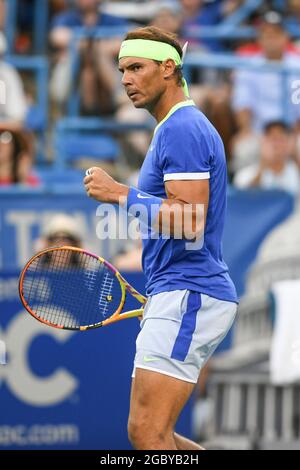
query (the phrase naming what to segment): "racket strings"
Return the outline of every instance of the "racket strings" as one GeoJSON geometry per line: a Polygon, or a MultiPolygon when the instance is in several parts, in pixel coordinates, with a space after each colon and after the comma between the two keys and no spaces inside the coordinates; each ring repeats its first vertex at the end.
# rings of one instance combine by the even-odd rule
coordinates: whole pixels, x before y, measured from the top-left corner
{"type": "Polygon", "coordinates": [[[109,298],[112,296],[113,286],[113,281],[115,281],[111,277],[107,271],[104,275],[104,279],[103,283],[99,300],[99,307],[105,319],[107,317],[108,305],[109,298]]]}
{"type": "MultiPolygon", "coordinates": [[[[37,316],[51,323],[60,324],[63,320],[66,327],[71,327],[70,317],[59,305],[55,304],[53,295],[51,295],[54,287],[51,279],[55,277],[55,287],[56,295],[59,295],[61,304],[63,303],[64,295],[64,290],[56,288],[65,280],[64,276],[66,268],[71,269],[70,257],[72,253],[68,253],[60,251],[56,251],[51,254],[47,253],[35,259],[28,269],[27,273],[33,275],[24,280],[24,286],[26,281],[30,284],[30,290],[28,298],[28,304],[33,305],[37,316]]],[[[25,298],[26,296],[26,290],[24,289],[25,298]]]]}
{"type": "MultiPolygon", "coordinates": [[[[70,262],[70,257],[73,253],[66,253],[57,251],[55,253],[54,260],[47,262],[47,277],[48,277],[55,273],[55,286],[50,282],[52,288],[59,297],[59,305],[52,302],[42,306],[42,311],[40,316],[52,323],[57,324],[63,324],[65,327],[70,328],[78,326],[74,320],[75,320],[74,315],[68,313],[74,311],[72,299],[76,299],[76,291],[78,287],[77,282],[74,286],[70,283],[66,288],[66,274],[65,269],[68,267],[69,276],[72,277],[73,272],[75,271],[70,262]],[[68,303],[68,311],[61,307],[68,303]]],[[[44,281],[42,280],[38,285],[39,296],[43,292],[47,291],[47,284],[45,276],[44,281]]],[[[56,301],[53,298],[48,300],[56,301]]],[[[42,260],[43,263],[46,260],[42,260]]]]}
{"type": "Polygon", "coordinates": [[[83,252],[75,252],[71,250],[61,249],[44,254],[34,260],[27,270],[23,283],[23,294],[29,306],[39,318],[52,324],[72,329],[96,324],[112,315],[121,302],[121,290],[119,282],[112,272],[96,258],[83,252]]]}

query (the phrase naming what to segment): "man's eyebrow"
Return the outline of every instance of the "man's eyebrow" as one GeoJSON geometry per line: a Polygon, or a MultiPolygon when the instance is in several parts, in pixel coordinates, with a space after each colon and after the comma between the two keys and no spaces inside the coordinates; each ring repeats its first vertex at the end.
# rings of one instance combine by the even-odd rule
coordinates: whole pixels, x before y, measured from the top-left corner
{"type": "MultiPolygon", "coordinates": [[[[125,69],[129,69],[129,70],[135,67],[136,66],[140,66],[143,64],[139,62],[135,62],[135,63],[128,65],[130,66],[125,67],[125,69]]],[[[124,68],[119,67],[118,69],[120,72],[124,72],[124,68]]]]}

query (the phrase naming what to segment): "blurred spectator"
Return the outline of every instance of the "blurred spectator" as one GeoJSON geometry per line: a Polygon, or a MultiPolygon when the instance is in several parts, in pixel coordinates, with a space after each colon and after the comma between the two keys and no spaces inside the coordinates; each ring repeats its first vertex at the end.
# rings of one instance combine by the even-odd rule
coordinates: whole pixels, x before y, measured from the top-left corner
{"type": "Polygon", "coordinates": [[[35,251],[40,251],[51,247],[66,246],[82,247],[82,234],[80,228],[76,219],[66,214],[61,213],[56,215],[44,224],[42,231],[41,237],[37,240],[34,247],[35,251]]]}
{"type": "MultiPolygon", "coordinates": [[[[183,20],[183,36],[189,36],[189,32],[197,31],[202,26],[206,27],[218,25],[222,21],[224,16],[230,14],[239,6],[241,2],[237,0],[229,0],[222,1],[214,0],[205,2],[204,0],[180,0],[182,8],[183,20]]],[[[194,39],[190,42],[195,45],[200,45],[205,49],[215,52],[218,52],[224,49],[222,43],[216,39],[203,39],[199,40],[194,39]]]]}
{"type": "MultiPolygon", "coordinates": [[[[209,4],[205,4],[203,0],[181,0],[183,19],[183,35],[188,36],[189,32],[199,29],[200,26],[210,26],[217,25],[222,19],[222,7],[220,2],[213,1],[209,4]]],[[[220,41],[213,39],[205,39],[197,40],[193,39],[192,43],[200,45],[204,48],[213,51],[218,51],[222,49],[220,41]]]]}
{"type": "MultiPolygon", "coordinates": [[[[81,100],[81,112],[85,115],[111,114],[115,109],[114,94],[117,82],[116,69],[114,61],[119,49],[120,39],[98,40],[87,39],[82,41],[80,45],[81,55],[81,65],[79,81],[79,85],[81,100]]],[[[51,95],[54,100],[61,104],[67,100],[71,84],[71,67],[69,51],[69,46],[73,36],[74,28],[79,27],[86,27],[91,29],[102,26],[124,26],[128,23],[124,20],[101,12],[100,7],[101,0],[75,0],[75,6],[53,18],[50,40],[51,44],[56,50],[56,65],[54,69],[50,86],[51,95]]]]}
{"type": "Polygon", "coordinates": [[[162,3],[162,7],[158,9],[152,20],[150,24],[168,32],[179,35],[180,37],[180,32],[182,24],[182,17],[181,12],[179,8],[172,4],[168,5],[162,3]]]}
{"type": "MultiPolygon", "coordinates": [[[[286,119],[293,126],[300,129],[300,107],[287,98],[286,109],[283,109],[284,96],[283,95],[285,88],[282,83],[282,78],[280,74],[275,72],[262,72],[254,70],[241,70],[235,72],[234,78],[232,103],[238,128],[238,132],[233,141],[233,155],[232,170],[235,171],[255,161],[259,142],[259,134],[268,121],[286,119]],[[287,110],[288,115],[284,116],[287,110]]],[[[258,41],[261,51],[254,55],[256,64],[276,63],[296,68],[300,65],[300,55],[289,51],[289,37],[283,26],[281,14],[271,11],[264,15],[258,30],[258,41]]],[[[292,91],[292,82],[298,78],[294,73],[289,73],[288,89],[292,91]]]]}
{"type": "Polygon", "coordinates": [[[142,248],[140,243],[135,246],[129,246],[124,252],[117,255],[113,260],[113,265],[120,271],[132,272],[137,272],[142,271],[142,248]]]}
{"type": "MultiPolygon", "coordinates": [[[[75,218],[65,214],[62,213],[55,216],[44,224],[41,237],[34,242],[34,251],[38,252],[39,251],[53,247],[70,246],[80,248],[82,245],[82,236],[75,218]]],[[[57,252],[55,251],[48,254],[44,259],[45,264],[48,266],[54,263],[60,269],[67,269],[73,266],[77,266],[82,265],[82,259],[79,252],[57,252]]]]}
{"type": "Polygon", "coordinates": [[[4,130],[6,131],[0,131],[0,186],[9,185],[18,183],[31,186],[35,186],[39,184],[39,178],[32,172],[33,152],[31,135],[27,134],[24,132],[13,132],[4,130]]]}
{"type": "MultiPolygon", "coordinates": [[[[36,24],[35,10],[37,6],[37,0],[17,0],[17,18],[15,43],[14,46],[16,53],[28,55],[32,53],[33,43],[33,35],[36,24]]],[[[44,2],[48,2],[48,13],[49,11],[48,19],[51,19],[55,15],[68,8],[69,0],[41,0],[44,2]]],[[[42,45],[46,47],[46,44],[42,45]]]]}
{"type": "Polygon", "coordinates": [[[23,128],[23,122],[25,118],[27,109],[26,97],[24,91],[22,81],[16,69],[10,64],[6,63],[3,57],[6,50],[6,40],[4,35],[0,31],[0,109],[0,130],[19,131],[23,128]]]}
{"type": "Polygon", "coordinates": [[[0,0],[0,30],[2,30],[3,31],[5,27],[6,11],[6,7],[5,0],[0,0]]]}
{"type": "MultiPolygon", "coordinates": [[[[160,9],[152,21],[152,25],[167,29],[171,32],[176,33],[182,46],[188,39],[188,52],[196,51],[200,53],[206,50],[209,52],[221,51],[223,48],[220,42],[215,40],[199,40],[190,37],[189,33],[199,29],[199,26],[205,26],[216,25],[222,20],[223,16],[233,12],[240,2],[235,0],[222,2],[218,1],[206,2],[199,0],[181,0],[180,5],[182,9],[175,9],[170,6],[160,9]]],[[[196,106],[204,112],[217,129],[221,136],[225,147],[226,155],[229,155],[230,147],[230,141],[235,130],[233,116],[230,105],[230,87],[229,80],[226,73],[221,72],[213,68],[202,68],[196,67],[191,69],[191,82],[189,88],[191,98],[195,101],[196,106]]]]}
{"type": "Polygon", "coordinates": [[[63,46],[68,45],[72,35],[72,29],[76,27],[81,27],[85,26],[89,27],[112,26],[117,26],[126,24],[126,21],[121,18],[106,14],[101,12],[100,5],[103,0],[75,0],[72,2],[74,6],[61,13],[53,19],[52,29],[52,34],[57,41],[63,46]],[[59,28],[67,28],[66,36],[59,36],[59,28]],[[70,36],[67,38],[67,34],[70,36]]]}
{"type": "Polygon", "coordinates": [[[16,69],[2,59],[6,49],[6,40],[4,35],[0,31],[0,185],[8,185],[18,183],[26,184],[32,186],[38,185],[39,181],[32,171],[33,155],[33,138],[31,134],[24,130],[24,122],[27,110],[27,106],[25,94],[22,81],[16,69]]]}
{"type": "Polygon", "coordinates": [[[285,21],[286,26],[289,27],[300,27],[300,0],[288,0],[287,3],[287,17],[285,21]]]}
{"type": "Polygon", "coordinates": [[[294,149],[293,147],[295,143],[290,128],[284,122],[278,121],[274,121],[265,126],[264,133],[261,142],[260,161],[244,168],[237,172],[234,178],[234,185],[241,189],[256,187],[264,189],[281,189],[289,192],[295,195],[299,193],[300,187],[300,173],[297,164],[291,159],[294,149]]]}
{"type": "MultiPolygon", "coordinates": [[[[46,4],[46,8],[44,11],[47,16],[42,18],[49,21],[52,16],[67,8],[69,0],[43,0],[39,2],[36,0],[16,0],[17,7],[16,16],[16,34],[14,41],[13,47],[16,53],[29,55],[32,54],[35,46],[35,32],[40,25],[37,24],[37,8],[40,8],[40,3],[46,4]]],[[[44,50],[46,50],[46,44],[43,37],[43,43],[38,45],[44,50]]],[[[42,5],[41,8],[45,8],[42,5]]]]}
{"type": "Polygon", "coordinates": [[[60,13],[67,9],[68,4],[68,0],[49,0],[50,12],[50,16],[60,13]]]}

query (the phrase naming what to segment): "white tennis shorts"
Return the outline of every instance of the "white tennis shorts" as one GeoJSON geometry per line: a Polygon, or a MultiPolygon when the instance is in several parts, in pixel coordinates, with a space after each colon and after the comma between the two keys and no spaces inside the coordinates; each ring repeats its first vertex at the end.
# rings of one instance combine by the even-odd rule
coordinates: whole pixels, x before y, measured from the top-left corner
{"type": "Polygon", "coordinates": [[[237,303],[219,300],[197,292],[188,290],[177,290],[157,294],[149,297],[146,304],[140,332],[136,341],[136,353],[132,377],[135,377],[135,369],[139,368],[154,371],[192,383],[196,383],[199,376],[200,370],[219,344],[223,340],[233,323],[237,312],[237,303]]]}

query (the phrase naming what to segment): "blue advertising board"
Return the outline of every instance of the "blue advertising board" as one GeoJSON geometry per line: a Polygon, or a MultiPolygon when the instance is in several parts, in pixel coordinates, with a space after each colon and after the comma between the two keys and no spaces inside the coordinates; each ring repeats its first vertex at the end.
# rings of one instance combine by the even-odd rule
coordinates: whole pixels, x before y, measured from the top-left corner
{"type": "MultiPolygon", "coordinates": [[[[129,406],[130,380],[135,348],[135,340],[140,324],[134,319],[104,328],[81,333],[56,330],[41,324],[24,312],[18,297],[18,277],[20,269],[35,251],[35,242],[50,218],[58,213],[66,213],[74,216],[82,230],[84,247],[110,260],[124,242],[116,237],[97,237],[97,228],[101,218],[97,212],[98,204],[90,200],[81,191],[35,191],[10,193],[0,192],[0,449],[130,449],[126,431],[129,406]]],[[[250,191],[244,192],[231,190],[228,199],[228,213],[224,235],[224,255],[240,296],[244,293],[246,275],[256,256],[258,248],[268,233],[291,214],[294,204],[293,198],[286,193],[273,191],[250,191]]],[[[191,422],[192,404],[188,403],[179,423],[178,431],[187,436],[191,435],[191,422]]],[[[143,274],[124,274],[129,282],[143,293],[145,284],[143,274]]],[[[227,349],[231,344],[230,333],[217,350],[227,349]]],[[[102,234],[116,226],[113,222],[110,227],[101,226],[102,234]]]]}
{"type": "MultiPolygon", "coordinates": [[[[8,269],[18,267],[22,267],[35,251],[35,242],[50,219],[58,213],[65,213],[73,216],[81,229],[84,246],[90,251],[110,260],[124,245],[124,240],[120,239],[120,230],[117,224],[122,225],[122,219],[115,220],[111,215],[108,224],[101,222],[105,220],[106,213],[99,214],[100,205],[90,199],[80,190],[60,190],[47,191],[41,190],[22,192],[10,192],[0,191],[0,269],[8,269]]],[[[268,233],[277,225],[283,221],[292,213],[294,205],[293,197],[282,191],[265,191],[257,190],[241,191],[230,188],[228,196],[228,207],[223,239],[224,257],[238,291],[239,296],[244,294],[246,275],[250,265],[255,259],[258,248],[268,233]]]]}
{"type": "Polygon", "coordinates": [[[228,204],[227,215],[223,239],[224,257],[229,267],[230,273],[236,287],[239,298],[244,294],[246,285],[246,279],[249,269],[256,258],[258,250],[264,240],[269,233],[292,214],[294,208],[295,200],[290,194],[283,191],[275,190],[264,190],[255,189],[243,191],[230,188],[228,195],[228,204]]]}
{"type": "MultiPolygon", "coordinates": [[[[76,449],[123,450],[131,448],[127,436],[127,421],[132,367],[135,350],[135,339],[139,329],[139,321],[135,319],[125,320],[117,324],[85,332],[61,331],[41,324],[24,311],[18,297],[18,271],[0,273],[0,335],[2,358],[0,369],[0,449],[76,449]]],[[[191,414],[192,403],[189,402],[182,414],[178,424],[177,431],[187,436],[191,436],[191,414]]],[[[144,279],[140,273],[127,273],[125,278],[143,293],[144,279]]],[[[128,303],[128,308],[133,308],[137,305],[134,300],[128,303]]]]}
{"type": "MultiPolygon", "coordinates": [[[[35,252],[35,243],[51,219],[59,213],[71,215],[79,227],[83,242],[85,247],[105,258],[109,258],[115,254],[120,244],[116,236],[109,240],[109,234],[103,227],[101,240],[97,235],[97,226],[102,218],[97,214],[98,204],[87,197],[79,190],[69,191],[51,191],[37,190],[34,191],[10,193],[0,192],[0,269],[6,269],[24,266],[27,261],[35,252]]],[[[110,225],[114,227],[113,220],[110,225]]]]}

